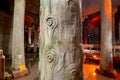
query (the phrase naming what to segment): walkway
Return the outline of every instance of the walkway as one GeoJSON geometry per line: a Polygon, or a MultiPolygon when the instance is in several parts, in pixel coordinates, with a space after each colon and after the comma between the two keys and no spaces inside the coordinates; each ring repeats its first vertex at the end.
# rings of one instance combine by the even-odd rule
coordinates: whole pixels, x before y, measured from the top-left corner
{"type": "MultiPolygon", "coordinates": [[[[93,64],[84,64],[84,80],[120,80],[120,72],[117,72],[117,79],[113,79],[100,75],[99,75],[94,72],[96,68],[99,68],[99,65],[93,64]]],[[[30,73],[30,75],[22,77],[23,78],[15,79],[16,80],[39,80],[35,78],[39,77],[38,76],[38,63],[34,63],[36,64],[31,68],[30,73]]]]}
{"type": "Polygon", "coordinates": [[[94,64],[90,63],[92,64],[84,64],[84,80],[120,80],[120,72],[117,72],[117,79],[113,79],[100,75],[96,74],[95,72],[96,68],[99,68],[99,65],[94,64]]]}
{"type": "Polygon", "coordinates": [[[30,70],[30,74],[20,78],[14,80],[36,80],[36,79],[38,76],[38,62],[34,64],[30,70]]]}

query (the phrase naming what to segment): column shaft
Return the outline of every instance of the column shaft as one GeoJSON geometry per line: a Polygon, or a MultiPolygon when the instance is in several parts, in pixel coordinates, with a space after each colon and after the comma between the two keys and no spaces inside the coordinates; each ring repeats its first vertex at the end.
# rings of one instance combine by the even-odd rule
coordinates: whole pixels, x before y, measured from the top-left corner
{"type": "Polygon", "coordinates": [[[112,0],[101,0],[102,4],[101,2],[101,56],[100,67],[105,70],[114,70],[112,69],[111,68],[113,63],[112,58],[113,57],[112,54],[112,10],[111,6],[112,8],[111,1],[112,0]]]}
{"type": "Polygon", "coordinates": [[[83,61],[82,60],[82,50],[79,49],[81,49],[80,44],[82,44],[81,41],[82,40],[81,37],[80,26],[81,28],[80,21],[80,11],[79,0],[41,0],[41,8],[40,27],[40,31],[41,29],[40,36],[40,62],[39,66],[40,70],[40,80],[83,80],[82,65],[83,61]]]}
{"type": "Polygon", "coordinates": [[[117,7],[113,7],[112,10],[112,42],[114,46],[116,44],[115,33],[115,14],[117,11],[117,7]]]}
{"type": "Polygon", "coordinates": [[[15,3],[14,8],[14,14],[13,25],[12,40],[12,68],[16,69],[17,71],[18,69],[21,65],[25,65],[25,58],[24,54],[25,56],[24,49],[24,21],[25,7],[25,0],[15,0],[14,5],[15,3]]]}
{"type": "Polygon", "coordinates": [[[25,59],[24,44],[24,21],[25,7],[25,0],[13,0],[15,1],[14,4],[15,4],[14,7],[14,15],[13,24],[12,39],[12,52],[11,50],[12,54],[12,64],[13,74],[14,78],[22,77],[23,76],[27,74],[28,74],[28,70],[25,65],[25,59]]]}
{"type": "Polygon", "coordinates": [[[100,70],[96,69],[98,70],[95,71],[103,75],[108,77],[115,78],[115,76],[113,68],[113,59],[112,44],[112,9],[111,0],[101,0],[101,51],[100,56],[101,54],[100,65],[100,70]]]}

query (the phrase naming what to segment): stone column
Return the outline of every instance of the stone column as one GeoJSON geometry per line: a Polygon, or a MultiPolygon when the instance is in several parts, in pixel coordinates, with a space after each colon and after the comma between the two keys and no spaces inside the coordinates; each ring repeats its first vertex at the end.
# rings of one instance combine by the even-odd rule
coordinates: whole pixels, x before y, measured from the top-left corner
{"type": "Polygon", "coordinates": [[[113,7],[112,10],[112,40],[113,46],[114,46],[116,42],[115,35],[115,14],[117,11],[117,7],[113,7]]]}
{"type": "Polygon", "coordinates": [[[96,72],[98,72],[98,73],[108,77],[115,78],[115,75],[113,71],[114,71],[113,68],[113,56],[112,52],[113,54],[112,49],[112,10],[111,6],[112,8],[111,1],[112,0],[101,0],[101,56],[100,65],[100,69],[97,69],[96,72]]]}
{"type": "Polygon", "coordinates": [[[6,14],[0,11],[0,17],[1,15],[0,22],[0,49],[3,49],[2,45],[3,41],[3,30],[4,22],[3,22],[5,17],[4,16],[3,14],[6,14]]]}
{"type": "MultiPolygon", "coordinates": [[[[32,31],[32,27],[28,27],[28,44],[31,45],[32,41],[31,40],[32,31]]],[[[29,47],[30,47],[31,46],[29,46],[29,47]]]]}
{"type": "Polygon", "coordinates": [[[25,65],[25,59],[24,44],[24,21],[25,7],[25,0],[15,0],[14,5],[15,3],[14,8],[14,15],[13,24],[13,28],[12,32],[13,30],[12,37],[12,64],[13,74],[15,78],[18,77],[22,76],[28,73],[28,71],[25,65]]]}
{"type": "Polygon", "coordinates": [[[118,27],[119,31],[118,29],[119,33],[119,35],[118,33],[119,37],[119,41],[120,39],[120,19],[119,22],[118,27]]]}
{"type": "Polygon", "coordinates": [[[80,15],[79,0],[41,0],[41,8],[40,27],[40,31],[41,29],[40,36],[40,60],[39,65],[40,73],[39,78],[40,76],[40,80],[83,80],[82,76],[83,76],[82,70],[81,66],[83,63],[81,56],[82,52],[80,45],[81,44],[80,20],[80,15]]]}
{"type": "Polygon", "coordinates": [[[79,16],[80,14],[80,34],[79,32],[80,36],[80,71],[81,75],[80,73],[80,79],[78,80],[84,80],[83,66],[84,60],[83,47],[83,41],[82,36],[83,32],[82,34],[83,28],[83,23],[82,25],[83,20],[82,9],[82,1],[84,0],[79,0],[79,5],[80,9],[79,13],[80,12],[79,16]]]}
{"type": "Polygon", "coordinates": [[[28,43],[27,52],[30,52],[32,42],[31,38],[32,32],[32,27],[28,27],[28,43]]]}
{"type": "Polygon", "coordinates": [[[35,28],[34,31],[34,53],[38,52],[37,51],[38,43],[39,32],[38,34],[38,28],[35,28]]]}

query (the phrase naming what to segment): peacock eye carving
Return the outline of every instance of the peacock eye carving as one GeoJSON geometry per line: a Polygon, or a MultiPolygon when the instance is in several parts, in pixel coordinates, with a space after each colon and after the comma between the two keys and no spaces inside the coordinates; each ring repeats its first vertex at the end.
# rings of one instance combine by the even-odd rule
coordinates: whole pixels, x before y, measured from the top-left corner
{"type": "Polygon", "coordinates": [[[69,80],[73,80],[74,79],[77,72],[77,68],[76,67],[77,65],[73,63],[73,64],[68,65],[65,69],[65,78],[69,80]]]}
{"type": "Polygon", "coordinates": [[[48,16],[47,20],[46,18],[46,23],[48,27],[54,29],[57,25],[57,18],[53,16],[48,16]]]}
{"type": "Polygon", "coordinates": [[[53,54],[49,53],[47,55],[47,59],[49,63],[52,63],[55,59],[53,58],[55,58],[53,54]]]}
{"type": "Polygon", "coordinates": [[[47,20],[47,24],[50,28],[52,26],[54,22],[52,18],[48,18],[47,20]]]}
{"type": "Polygon", "coordinates": [[[47,51],[46,56],[47,61],[50,63],[55,62],[56,59],[55,52],[51,50],[52,51],[47,51]]]}

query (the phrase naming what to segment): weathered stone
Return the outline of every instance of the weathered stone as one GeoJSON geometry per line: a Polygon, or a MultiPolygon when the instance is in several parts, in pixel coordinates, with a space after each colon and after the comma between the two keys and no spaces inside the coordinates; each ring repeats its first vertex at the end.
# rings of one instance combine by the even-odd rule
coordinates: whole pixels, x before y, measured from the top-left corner
{"type": "Polygon", "coordinates": [[[12,47],[12,69],[17,70],[19,70],[20,65],[21,66],[25,66],[25,58],[24,54],[25,56],[24,49],[24,21],[25,7],[25,0],[15,0],[14,13],[13,25],[12,36],[12,45],[11,43],[12,47]]]}
{"type": "Polygon", "coordinates": [[[40,36],[40,62],[39,66],[40,70],[40,80],[82,80],[81,77],[83,75],[81,67],[82,62],[81,64],[82,59],[80,53],[81,55],[80,44],[79,46],[81,40],[80,29],[80,23],[79,0],[41,0],[41,8],[40,27],[41,31],[40,36]]]}
{"type": "Polygon", "coordinates": [[[115,78],[115,76],[113,72],[114,68],[113,70],[113,61],[112,46],[112,10],[111,6],[112,8],[111,1],[112,0],[101,0],[101,55],[100,66],[100,70],[96,70],[96,72],[103,75],[108,77],[112,77],[115,78]]]}
{"type": "Polygon", "coordinates": [[[26,75],[29,75],[28,69],[27,69],[20,71],[21,70],[14,71],[13,74],[14,79],[19,78],[26,75]]]}
{"type": "Polygon", "coordinates": [[[109,70],[110,64],[111,66],[113,62],[112,61],[112,56],[113,58],[112,53],[112,14],[111,9],[112,11],[111,4],[111,0],[101,0],[102,4],[101,2],[101,64],[100,62],[101,67],[105,70],[109,70]]]}

